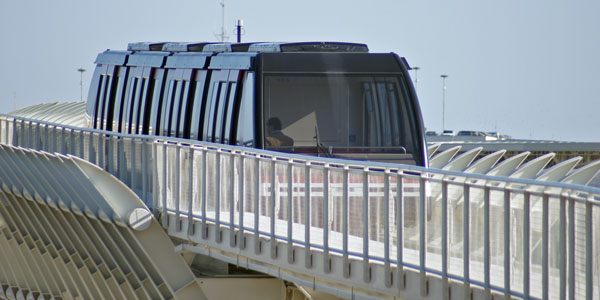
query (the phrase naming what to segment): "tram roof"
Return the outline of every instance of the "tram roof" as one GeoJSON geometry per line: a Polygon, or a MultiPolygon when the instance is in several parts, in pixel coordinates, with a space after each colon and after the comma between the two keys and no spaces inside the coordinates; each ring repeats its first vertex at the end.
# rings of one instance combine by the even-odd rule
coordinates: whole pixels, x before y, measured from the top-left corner
{"type": "Polygon", "coordinates": [[[368,54],[369,50],[367,44],[343,42],[296,42],[292,43],[274,42],[232,43],[204,42],[144,42],[128,43],[127,51],[109,50],[99,54],[96,60],[96,64],[107,64],[131,66],[178,68],[224,69],[252,69],[254,65],[254,57],[264,54],[268,56],[288,53],[298,59],[324,53],[337,53],[351,56],[368,54]]]}

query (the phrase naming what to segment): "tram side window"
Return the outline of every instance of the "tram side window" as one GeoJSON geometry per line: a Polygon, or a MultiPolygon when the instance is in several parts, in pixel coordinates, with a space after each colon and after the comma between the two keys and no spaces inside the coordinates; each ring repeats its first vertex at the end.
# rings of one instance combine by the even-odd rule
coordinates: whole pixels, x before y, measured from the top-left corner
{"type": "Polygon", "coordinates": [[[207,141],[220,142],[220,134],[221,133],[218,129],[222,119],[222,111],[225,104],[227,93],[227,82],[218,82],[218,88],[213,90],[217,91],[212,100],[208,116],[208,131],[207,141]]]}
{"type": "Polygon", "coordinates": [[[125,84],[129,70],[127,66],[119,69],[118,81],[116,90],[115,103],[113,110],[112,119],[112,125],[111,130],[120,130],[120,121],[122,117],[123,113],[125,97],[125,84]]]}
{"type": "Polygon", "coordinates": [[[130,129],[130,133],[138,133],[138,128],[140,124],[139,122],[140,110],[142,106],[142,102],[144,101],[143,96],[144,92],[146,88],[147,79],[142,77],[138,79],[138,84],[135,95],[134,100],[132,104],[131,123],[130,129]]]}
{"type": "Polygon", "coordinates": [[[94,126],[92,127],[96,128],[101,129],[102,119],[102,113],[104,102],[105,92],[105,88],[106,74],[102,74],[99,79],[99,83],[97,95],[96,97],[97,101],[95,108],[94,115],[95,119],[94,126]]]}
{"type": "Polygon", "coordinates": [[[165,88],[164,83],[164,78],[166,73],[164,69],[157,69],[152,75],[152,81],[156,83],[152,85],[154,86],[152,93],[152,97],[150,110],[149,115],[148,134],[155,135],[160,135],[160,125],[163,118],[161,115],[164,100],[163,93],[165,88]]]}
{"type": "Polygon", "coordinates": [[[202,127],[204,123],[202,118],[204,117],[206,108],[205,93],[206,88],[210,82],[208,74],[209,71],[199,70],[196,75],[194,82],[193,81],[194,86],[191,104],[192,105],[191,116],[189,135],[190,139],[202,139],[202,127]]]}
{"type": "Polygon", "coordinates": [[[130,117],[131,105],[135,94],[137,83],[137,77],[129,77],[128,82],[126,89],[126,93],[123,104],[121,117],[120,132],[126,133],[129,127],[130,123],[129,115],[130,117]]]}
{"type": "Polygon", "coordinates": [[[173,95],[172,102],[173,100],[172,107],[170,114],[170,120],[168,130],[168,136],[179,136],[178,130],[181,119],[182,106],[184,100],[187,99],[186,94],[188,90],[189,82],[184,80],[177,80],[175,86],[175,91],[173,95]]]}
{"type": "Polygon", "coordinates": [[[139,133],[144,134],[148,134],[149,130],[149,123],[150,123],[149,119],[151,111],[152,104],[153,98],[153,94],[155,87],[156,81],[153,77],[152,79],[147,79],[147,85],[144,92],[142,96],[142,100],[140,112],[140,116],[139,123],[138,127],[141,129],[139,133]]]}
{"type": "Polygon", "coordinates": [[[117,84],[119,79],[118,74],[118,68],[110,78],[109,76],[110,80],[107,94],[108,96],[105,102],[105,106],[103,116],[103,129],[108,130],[112,130],[112,122],[113,114],[115,103],[117,88],[117,84]]]}
{"type": "Polygon", "coordinates": [[[224,131],[227,130],[228,126],[226,126],[227,118],[228,107],[232,105],[235,94],[236,82],[229,82],[227,85],[227,89],[222,89],[220,97],[220,102],[216,116],[215,121],[215,142],[222,143],[228,143],[228,138],[229,134],[224,131]]]}
{"type": "Polygon", "coordinates": [[[193,96],[195,95],[195,91],[196,85],[191,81],[186,81],[186,86],[184,92],[182,96],[182,100],[180,109],[177,133],[177,137],[188,138],[190,137],[190,123],[191,115],[193,108],[193,96]]]}
{"type": "Polygon", "coordinates": [[[242,97],[237,116],[236,144],[241,146],[254,147],[255,143],[254,131],[255,129],[254,122],[255,118],[254,99],[254,73],[247,73],[246,79],[243,85],[242,97]]]}
{"type": "Polygon", "coordinates": [[[86,113],[89,117],[90,126],[95,128],[96,120],[96,113],[99,99],[98,98],[98,91],[100,83],[100,76],[102,65],[97,65],[93,74],[93,75],[88,92],[88,99],[86,107],[86,113]]]}
{"type": "Polygon", "coordinates": [[[160,123],[158,127],[158,135],[168,135],[168,128],[171,120],[170,118],[173,104],[173,100],[175,96],[176,84],[176,80],[171,80],[168,85],[165,98],[163,100],[162,110],[160,112],[161,116],[160,123]]]}
{"type": "Polygon", "coordinates": [[[228,98],[226,111],[224,111],[223,121],[223,125],[222,142],[226,144],[230,144],[231,129],[234,122],[233,117],[233,110],[236,105],[237,83],[233,82],[229,86],[230,88],[228,98]]]}
{"type": "Polygon", "coordinates": [[[106,127],[106,118],[105,120],[106,106],[108,105],[110,94],[111,85],[112,79],[112,75],[106,74],[103,79],[103,84],[101,96],[100,95],[101,99],[99,110],[99,115],[100,121],[99,125],[98,125],[100,129],[105,129],[106,127]]]}
{"type": "Polygon", "coordinates": [[[100,75],[100,79],[98,82],[98,93],[96,97],[97,101],[96,106],[94,109],[94,118],[95,116],[94,128],[100,128],[100,127],[102,123],[102,107],[104,103],[104,83],[106,76],[107,75],[104,74],[100,75]]]}

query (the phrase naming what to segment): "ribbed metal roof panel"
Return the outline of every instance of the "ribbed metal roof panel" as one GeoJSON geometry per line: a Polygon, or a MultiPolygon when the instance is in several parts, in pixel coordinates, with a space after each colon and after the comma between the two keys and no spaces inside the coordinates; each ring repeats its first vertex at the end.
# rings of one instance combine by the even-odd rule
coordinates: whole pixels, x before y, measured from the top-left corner
{"type": "Polygon", "coordinates": [[[170,43],[172,42],[168,43],[165,43],[162,48],[162,51],[179,52],[202,52],[205,46],[209,44],[214,44],[210,42],[176,42],[170,43]]]}
{"type": "Polygon", "coordinates": [[[130,51],[114,51],[108,50],[99,54],[98,55],[95,62],[97,64],[104,64],[121,65],[125,65],[127,62],[128,54],[129,56],[132,52],[130,51]]]}
{"type": "Polygon", "coordinates": [[[129,43],[127,49],[127,50],[134,51],[161,51],[163,47],[163,45],[167,43],[165,42],[136,42],[132,43],[129,43]]]}
{"type": "Polygon", "coordinates": [[[220,53],[214,56],[210,59],[209,69],[233,69],[248,70],[254,68],[254,58],[258,53],[244,52],[232,52],[230,53],[220,53]]]}
{"type": "Polygon", "coordinates": [[[189,53],[176,53],[171,56],[167,56],[167,61],[165,65],[166,68],[196,68],[205,69],[212,54],[213,53],[197,52],[193,52],[189,53]]]}
{"type": "Polygon", "coordinates": [[[171,53],[169,52],[151,51],[153,52],[137,52],[130,55],[127,62],[127,66],[138,66],[159,67],[163,67],[165,63],[166,59],[171,53]]]}

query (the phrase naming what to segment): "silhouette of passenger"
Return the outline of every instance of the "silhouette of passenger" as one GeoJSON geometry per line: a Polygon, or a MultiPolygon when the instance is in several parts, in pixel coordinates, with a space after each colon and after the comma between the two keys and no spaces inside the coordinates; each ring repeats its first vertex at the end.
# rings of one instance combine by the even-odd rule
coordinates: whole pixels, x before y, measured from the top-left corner
{"type": "Polygon", "coordinates": [[[272,147],[292,147],[294,143],[293,139],[287,136],[280,131],[282,126],[281,122],[278,117],[273,117],[268,120],[266,125],[267,125],[266,132],[267,130],[267,135],[265,139],[266,145],[272,147]]]}

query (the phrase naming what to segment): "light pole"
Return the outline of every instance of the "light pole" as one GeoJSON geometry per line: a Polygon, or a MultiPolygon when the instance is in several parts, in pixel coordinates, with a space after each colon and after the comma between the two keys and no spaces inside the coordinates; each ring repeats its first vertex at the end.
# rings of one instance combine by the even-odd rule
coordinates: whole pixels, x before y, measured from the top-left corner
{"type": "Polygon", "coordinates": [[[442,102],[442,128],[443,126],[442,131],[443,133],[445,130],[445,96],[446,86],[445,81],[448,76],[448,75],[443,74],[439,77],[441,77],[443,82],[442,87],[442,97],[443,95],[442,102]]]}
{"type": "Polygon", "coordinates": [[[418,88],[418,81],[419,83],[418,76],[418,70],[420,70],[420,67],[416,66],[412,68],[415,72],[415,92],[417,92],[418,88]]]}
{"type": "Polygon", "coordinates": [[[80,99],[83,103],[83,74],[86,70],[81,67],[76,71],[80,72],[80,90],[81,88],[80,95],[80,99]]]}

